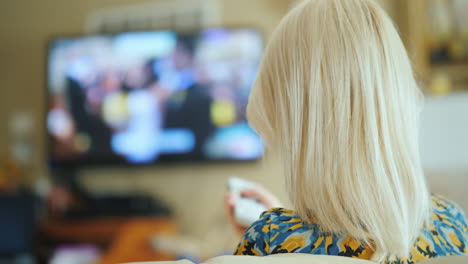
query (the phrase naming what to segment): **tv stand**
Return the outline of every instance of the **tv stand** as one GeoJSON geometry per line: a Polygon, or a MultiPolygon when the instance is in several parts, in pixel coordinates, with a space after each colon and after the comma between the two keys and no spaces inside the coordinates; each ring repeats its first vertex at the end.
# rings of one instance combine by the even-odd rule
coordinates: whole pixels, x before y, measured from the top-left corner
{"type": "Polygon", "coordinates": [[[110,194],[106,193],[98,194],[93,194],[87,191],[79,181],[79,169],[75,168],[68,168],[54,171],[54,182],[67,190],[77,203],[78,206],[68,208],[64,211],[63,218],[83,219],[99,217],[167,217],[171,216],[171,212],[168,206],[162,202],[149,195],[143,194],[110,194]]]}

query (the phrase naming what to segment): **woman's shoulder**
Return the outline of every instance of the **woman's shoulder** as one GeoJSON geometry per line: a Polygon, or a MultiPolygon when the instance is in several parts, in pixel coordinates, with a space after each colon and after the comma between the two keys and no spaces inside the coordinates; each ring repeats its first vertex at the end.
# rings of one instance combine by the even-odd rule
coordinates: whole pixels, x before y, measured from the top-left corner
{"type": "Polygon", "coordinates": [[[307,224],[293,210],[282,208],[273,208],[263,213],[260,218],[248,228],[235,253],[238,255],[263,255],[283,253],[295,252],[304,248],[303,246],[311,244],[315,239],[316,235],[319,230],[317,225],[307,224]]]}
{"type": "Polygon", "coordinates": [[[445,256],[466,255],[468,252],[468,227],[464,212],[456,203],[440,195],[433,195],[431,201],[431,217],[430,221],[426,227],[422,229],[415,246],[412,250],[412,259],[417,261],[439,256],[445,256]]]}
{"type": "Polygon", "coordinates": [[[431,200],[432,208],[432,219],[433,223],[438,224],[443,224],[443,225],[458,229],[460,231],[468,235],[468,226],[466,217],[464,212],[462,208],[457,204],[453,201],[448,199],[441,195],[433,195],[431,200]]]}
{"type": "Polygon", "coordinates": [[[442,210],[451,209],[455,209],[458,211],[462,211],[461,207],[455,202],[442,195],[438,194],[433,194],[431,198],[432,204],[434,208],[442,210]]]}
{"type": "Polygon", "coordinates": [[[290,233],[291,231],[295,231],[295,233],[303,231],[313,231],[315,225],[310,224],[306,224],[295,211],[289,209],[281,208],[272,208],[261,215],[259,219],[251,226],[247,233],[257,234],[261,234],[261,236],[268,238],[269,241],[273,241],[278,238],[282,238],[286,233],[290,233]]]}
{"type": "Polygon", "coordinates": [[[463,210],[458,204],[451,200],[441,195],[432,195],[432,197],[431,201],[433,214],[442,214],[451,218],[461,218],[465,220],[465,214],[463,210]]]}
{"type": "Polygon", "coordinates": [[[273,244],[283,241],[287,238],[292,234],[296,236],[300,234],[307,234],[311,240],[312,239],[320,234],[320,228],[317,224],[304,221],[295,211],[289,209],[281,208],[274,208],[270,210],[263,213],[260,220],[263,226],[263,230],[266,236],[268,236],[273,244]]]}
{"type": "Polygon", "coordinates": [[[272,208],[261,215],[260,219],[264,219],[266,223],[271,224],[271,223],[276,224],[283,224],[294,223],[303,222],[299,215],[295,213],[295,211],[289,209],[283,208],[272,208]]]}
{"type": "Polygon", "coordinates": [[[295,211],[282,208],[274,208],[262,214],[261,218],[255,223],[251,227],[246,233],[236,253],[237,254],[244,252],[250,253],[249,248],[255,248],[257,251],[262,253],[258,255],[289,253],[304,253],[324,255],[337,255],[370,259],[373,253],[371,249],[363,246],[356,240],[350,237],[324,232],[322,232],[319,224],[314,221],[304,221],[295,211]]]}
{"type": "Polygon", "coordinates": [[[272,208],[261,215],[259,219],[250,226],[246,231],[234,254],[237,255],[258,255],[256,256],[268,255],[274,252],[279,240],[284,239],[287,230],[292,230],[299,222],[302,227],[302,221],[298,215],[292,210],[281,208],[272,208]]]}
{"type": "Polygon", "coordinates": [[[294,210],[283,208],[272,208],[267,211],[265,211],[262,215],[262,216],[267,215],[274,216],[278,217],[277,216],[285,215],[294,216],[298,217],[298,216],[294,211],[294,210]]]}

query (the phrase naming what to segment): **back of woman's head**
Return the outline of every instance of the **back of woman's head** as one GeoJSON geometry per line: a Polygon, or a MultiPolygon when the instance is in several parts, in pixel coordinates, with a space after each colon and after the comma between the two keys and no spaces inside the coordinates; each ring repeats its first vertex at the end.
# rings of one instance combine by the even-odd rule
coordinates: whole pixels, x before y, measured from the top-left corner
{"type": "Polygon", "coordinates": [[[324,231],[353,236],[379,252],[378,257],[394,255],[403,256],[407,254],[429,214],[429,196],[421,167],[418,146],[418,122],[422,97],[413,75],[412,68],[404,47],[395,28],[387,14],[373,0],[307,0],[300,4],[285,17],[273,35],[265,55],[259,75],[252,91],[248,109],[248,121],[264,139],[268,148],[279,152],[282,156],[286,171],[287,186],[294,209],[306,221],[318,223],[324,231]]]}

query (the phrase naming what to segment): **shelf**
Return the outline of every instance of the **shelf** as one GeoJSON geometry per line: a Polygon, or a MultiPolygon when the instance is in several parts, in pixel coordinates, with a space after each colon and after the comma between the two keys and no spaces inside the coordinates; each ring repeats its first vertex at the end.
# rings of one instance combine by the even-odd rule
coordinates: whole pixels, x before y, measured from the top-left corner
{"type": "Polygon", "coordinates": [[[468,63],[463,63],[465,64],[451,64],[431,65],[429,70],[433,73],[445,73],[452,76],[461,76],[467,78],[468,78],[468,63]]]}

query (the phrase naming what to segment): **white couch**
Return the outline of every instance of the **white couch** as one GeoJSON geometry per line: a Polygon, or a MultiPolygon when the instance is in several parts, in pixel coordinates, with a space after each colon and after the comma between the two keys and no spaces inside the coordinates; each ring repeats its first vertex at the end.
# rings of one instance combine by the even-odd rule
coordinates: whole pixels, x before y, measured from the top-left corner
{"type": "MultiPolygon", "coordinates": [[[[202,264],[281,264],[376,264],[373,262],[351,258],[321,255],[301,254],[280,254],[264,257],[240,256],[224,256],[211,259],[202,264]]],[[[427,261],[418,262],[418,264],[468,264],[468,257],[448,257],[446,258],[438,258],[427,261]]],[[[191,261],[183,260],[182,261],[168,262],[154,262],[138,263],[141,264],[193,264],[191,261]]]]}

